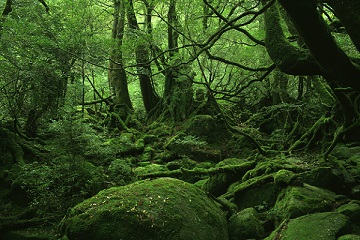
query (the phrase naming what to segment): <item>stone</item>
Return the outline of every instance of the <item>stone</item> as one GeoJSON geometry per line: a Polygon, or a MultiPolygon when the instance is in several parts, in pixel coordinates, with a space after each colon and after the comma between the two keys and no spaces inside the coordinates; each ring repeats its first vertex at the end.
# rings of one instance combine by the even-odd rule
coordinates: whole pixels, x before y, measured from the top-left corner
{"type": "Polygon", "coordinates": [[[294,173],[291,171],[285,169],[281,169],[283,170],[280,170],[275,174],[274,179],[275,184],[281,187],[284,187],[290,185],[290,184],[295,177],[295,173],[294,173]]]}
{"type": "Polygon", "coordinates": [[[337,240],[360,240],[360,236],[359,235],[351,234],[348,234],[344,235],[338,238],[337,240]]]}
{"type": "Polygon", "coordinates": [[[289,221],[285,221],[274,231],[264,240],[273,240],[277,239],[286,240],[336,240],[338,235],[347,227],[348,223],[348,219],[345,215],[335,212],[324,212],[322,213],[316,213],[307,215],[294,219],[290,219],[289,221]]]}
{"type": "Polygon", "coordinates": [[[343,214],[347,216],[352,220],[355,221],[359,221],[360,217],[360,206],[359,201],[352,201],[346,204],[342,205],[336,209],[336,211],[343,214]]]}
{"type": "Polygon", "coordinates": [[[277,213],[277,217],[280,222],[288,218],[295,218],[304,215],[312,213],[324,211],[328,211],[332,209],[336,203],[337,195],[330,191],[306,184],[302,187],[288,187],[282,191],[278,198],[274,207],[274,209],[277,213]]]}
{"type": "Polygon", "coordinates": [[[248,239],[261,239],[263,236],[265,231],[259,216],[258,212],[253,208],[247,208],[231,216],[229,220],[229,240],[248,239]]]}
{"type": "Polygon", "coordinates": [[[228,240],[228,234],[226,216],[219,206],[201,190],[193,185],[177,179],[171,178],[159,178],[154,180],[145,180],[136,182],[125,186],[109,188],[88,199],[72,208],[60,224],[60,236],[66,237],[71,240],[106,240],[110,239],[125,240],[202,240],[228,240]]]}

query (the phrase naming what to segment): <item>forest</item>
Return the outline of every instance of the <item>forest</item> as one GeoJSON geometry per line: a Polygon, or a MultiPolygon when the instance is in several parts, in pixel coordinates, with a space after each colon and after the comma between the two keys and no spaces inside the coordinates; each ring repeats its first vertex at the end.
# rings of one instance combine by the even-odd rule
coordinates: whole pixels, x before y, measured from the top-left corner
{"type": "Polygon", "coordinates": [[[0,3],[0,240],[7,240],[226,240],[259,239],[274,240],[360,240],[360,0],[61,0],[5,0],[0,3]]]}

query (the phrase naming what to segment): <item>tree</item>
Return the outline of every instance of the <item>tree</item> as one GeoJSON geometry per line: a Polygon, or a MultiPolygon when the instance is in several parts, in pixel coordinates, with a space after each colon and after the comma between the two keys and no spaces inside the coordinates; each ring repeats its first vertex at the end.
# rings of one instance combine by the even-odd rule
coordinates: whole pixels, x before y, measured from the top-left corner
{"type": "MultiPolygon", "coordinates": [[[[311,0],[301,1],[286,1],[278,0],[286,11],[294,25],[297,31],[306,45],[307,49],[300,49],[293,46],[288,43],[283,35],[279,20],[279,14],[276,4],[268,9],[266,14],[267,34],[268,39],[267,44],[267,48],[270,56],[281,70],[289,74],[296,75],[320,75],[324,77],[340,103],[344,118],[343,121],[336,132],[334,141],[354,127],[359,127],[359,114],[354,101],[358,101],[358,96],[360,89],[360,68],[357,63],[357,59],[349,57],[336,43],[328,25],[320,15],[317,9],[317,2],[311,0]]],[[[345,28],[351,28],[348,32],[356,47],[359,43],[356,32],[355,34],[353,30],[359,17],[351,12],[345,19],[345,28]]],[[[349,9],[345,5],[333,3],[337,1],[329,1],[328,4],[333,7],[336,16],[342,17],[345,9],[349,9]]],[[[356,1],[347,1],[347,3],[353,7],[352,12],[360,6],[356,1]]],[[[266,4],[269,1],[262,1],[266,4]]]]}
{"type": "MultiPolygon", "coordinates": [[[[146,37],[142,37],[146,34],[140,30],[135,13],[134,8],[133,1],[129,0],[128,4],[126,4],[127,8],[127,16],[129,27],[132,32],[133,38],[138,38],[135,44],[135,51],[137,67],[137,73],[139,77],[140,85],[143,101],[145,108],[146,112],[148,113],[156,107],[159,100],[157,95],[153,87],[151,78],[152,72],[150,64],[150,58],[149,47],[146,43],[146,37]]],[[[146,13],[149,18],[146,18],[147,24],[146,22],[147,27],[151,27],[151,6],[147,6],[148,12],[146,13]]]]}
{"type": "Polygon", "coordinates": [[[108,77],[112,95],[114,96],[114,104],[119,106],[123,105],[126,109],[132,109],[132,105],[129,94],[128,90],[128,86],[126,73],[123,65],[123,61],[122,48],[124,35],[125,21],[126,5],[124,0],[114,0],[114,17],[112,31],[112,35],[113,45],[111,46],[109,68],[108,77]]]}

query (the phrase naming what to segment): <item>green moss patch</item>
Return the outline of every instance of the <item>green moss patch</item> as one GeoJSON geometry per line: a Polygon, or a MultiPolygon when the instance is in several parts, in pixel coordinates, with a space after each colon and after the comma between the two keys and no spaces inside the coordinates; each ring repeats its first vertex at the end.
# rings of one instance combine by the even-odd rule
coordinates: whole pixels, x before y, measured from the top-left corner
{"type": "Polygon", "coordinates": [[[318,188],[310,185],[305,184],[304,187],[289,187],[284,190],[279,196],[274,208],[276,210],[277,214],[281,221],[288,218],[295,218],[306,214],[324,211],[332,210],[336,202],[337,195],[327,190],[318,188]]]}
{"type": "Polygon", "coordinates": [[[325,212],[321,213],[318,213],[307,215],[294,219],[284,222],[266,239],[271,240],[279,239],[286,240],[333,240],[337,239],[337,235],[347,226],[348,222],[348,218],[344,215],[339,213],[331,212],[325,212]]]}

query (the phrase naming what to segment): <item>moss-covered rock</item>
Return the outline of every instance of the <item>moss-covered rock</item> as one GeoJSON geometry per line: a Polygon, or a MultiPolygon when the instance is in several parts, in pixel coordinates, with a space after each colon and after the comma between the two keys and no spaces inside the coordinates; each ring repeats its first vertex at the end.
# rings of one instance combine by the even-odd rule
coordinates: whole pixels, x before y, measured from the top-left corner
{"type": "Polygon", "coordinates": [[[336,156],[337,158],[342,159],[348,159],[353,156],[355,155],[359,155],[360,153],[360,146],[350,147],[343,144],[338,144],[334,149],[331,154],[336,156]]]}
{"type": "Polygon", "coordinates": [[[227,167],[231,168],[231,166],[238,166],[243,165],[244,167],[240,170],[242,171],[235,171],[221,172],[211,175],[211,176],[205,184],[203,189],[213,195],[217,197],[223,194],[225,194],[229,186],[233,183],[240,180],[245,173],[249,170],[254,167],[254,163],[250,161],[246,161],[242,159],[232,158],[228,158],[216,164],[215,167],[219,168],[222,167],[227,167]]]}
{"type": "Polygon", "coordinates": [[[347,227],[348,222],[348,218],[344,215],[339,213],[333,212],[324,212],[322,213],[316,213],[307,215],[294,219],[284,222],[268,237],[267,236],[266,240],[295,240],[335,240],[340,233],[347,227]]]}
{"type": "Polygon", "coordinates": [[[68,214],[63,220],[60,225],[60,229],[61,235],[66,235],[69,239],[86,240],[90,239],[97,240],[108,239],[145,240],[227,240],[227,227],[225,215],[214,201],[207,197],[207,195],[199,189],[191,184],[172,178],[160,178],[153,180],[147,180],[141,181],[125,186],[111,188],[103,191],[91,198],[72,208],[68,214]]]}
{"type": "Polygon", "coordinates": [[[224,139],[229,138],[231,135],[227,129],[226,124],[221,118],[215,118],[210,115],[196,115],[185,122],[183,126],[183,130],[186,134],[198,137],[210,143],[224,143],[224,139]]]}
{"type": "Polygon", "coordinates": [[[344,182],[338,171],[335,170],[330,167],[317,167],[313,169],[299,174],[299,176],[303,181],[303,182],[308,184],[314,186],[327,189],[338,193],[342,193],[345,191],[343,182],[344,182]]]}
{"type": "Polygon", "coordinates": [[[348,203],[340,206],[340,207],[336,209],[336,211],[343,214],[347,216],[352,220],[355,221],[359,221],[360,219],[360,202],[358,201],[352,201],[348,203]]]}
{"type": "Polygon", "coordinates": [[[163,165],[157,164],[148,164],[150,165],[141,166],[143,167],[138,167],[133,170],[136,176],[139,176],[147,174],[162,172],[167,172],[169,171],[167,167],[163,165]]]}
{"type": "Polygon", "coordinates": [[[264,233],[264,228],[257,212],[254,208],[247,208],[236,214],[230,217],[229,222],[229,240],[248,239],[260,239],[263,237],[264,233]]]}
{"type": "Polygon", "coordinates": [[[129,155],[140,154],[144,149],[145,144],[143,139],[139,138],[140,139],[135,139],[135,137],[133,133],[128,132],[124,132],[118,137],[110,139],[102,144],[103,147],[106,147],[110,149],[115,152],[118,157],[124,157],[129,155]]]}
{"type": "Polygon", "coordinates": [[[171,170],[175,170],[183,168],[188,169],[192,169],[197,166],[198,163],[195,161],[186,157],[184,158],[178,159],[171,161],[166,164],[166,167],[171,170]]]}
{"type": "Polygon", "coordinates": [[[312,213],[332,210],[336,202],[337,196],[336,194],[327,190],[318,188],[310,185],[304,184],[304,187],[294,187],[292,186],[285,189],[283,191],[279,196],[274,208],[280,221],[280,222],[288,218],[295,218],[303,215],[312,213]]]}
{"type": "Polygon", "coordinates": [[[165,149],[166,148],[175,153],[179,156],[184,156],[188,157],[197,161],[207,161],[218,162],[222,160],[223,154],[219,148],[212,145],[208,142],[196,136],[192,135],[187,135],[183,133],[180,133],[175,136],[169,139],[165,145],[165,149]]]}
{"type": "Polygon", "coordinates": [[[264,176],[256,177],[248,180],[244,182],[238,182],[231,185],[230,186],[227,193],[222,196],[233,201],[237,206],[241,210],[246,208],[253,207],[261,212],[266,211],[273,207],[280,191],[280,187],[273,183],[273,175],[266,175],[264,176]]]}
{"type": "Polygon", "coordinates": [[[134,180],[134,174],[132,173],[132,169],[129,163],[125,162],[127,161],[123,159],[117,159],[113,161],[112,161],[107,170],[107,173],[110,179],[109,180],[113,182],[117,185],[124,185],[134,180]]]}
{"type": "Polygon", "coordinates": [[[338,238],[337,240],[360,240],[360,235],[351,234],[347,234],[345,235],[344,235],[338,238]]]}
{"type": "Polygon", "coordinates": [[[281,169],[283,170],[280,170],[275,174],[274,179],[275,184],[281,187],[289,186],[295,177],[295,173],[294,173],[291,171],[285,169],[281,169]]]}

